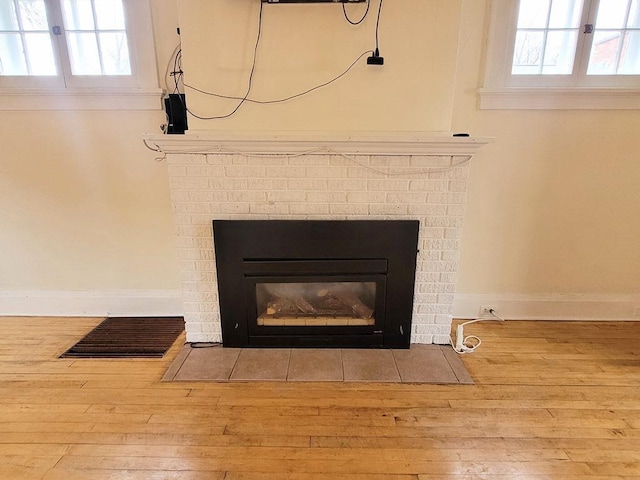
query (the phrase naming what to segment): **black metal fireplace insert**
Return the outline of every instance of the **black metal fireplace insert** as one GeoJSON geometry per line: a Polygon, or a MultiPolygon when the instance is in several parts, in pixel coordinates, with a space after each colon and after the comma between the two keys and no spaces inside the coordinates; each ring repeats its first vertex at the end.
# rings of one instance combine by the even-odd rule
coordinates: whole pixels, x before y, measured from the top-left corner
{"type": "Polygon", "coordinates": [[[213,227],[223,341],[225,347],[340,347],[409,348],[410,338],[419,222],[411,220],[332,221],[272,220],[213,220],[213,227]]]}

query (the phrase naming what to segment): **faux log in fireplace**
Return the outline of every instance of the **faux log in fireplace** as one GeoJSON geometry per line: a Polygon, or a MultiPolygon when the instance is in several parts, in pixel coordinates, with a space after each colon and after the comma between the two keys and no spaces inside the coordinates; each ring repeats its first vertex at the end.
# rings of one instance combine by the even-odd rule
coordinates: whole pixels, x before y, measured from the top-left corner
{"type": "Polygon", "coordinates": [[[410,220],[383,221],[213,220],[213,227],[223,342],[226,347],[349,347],[408,348],[410,339],[419,222],[410,220]]]}

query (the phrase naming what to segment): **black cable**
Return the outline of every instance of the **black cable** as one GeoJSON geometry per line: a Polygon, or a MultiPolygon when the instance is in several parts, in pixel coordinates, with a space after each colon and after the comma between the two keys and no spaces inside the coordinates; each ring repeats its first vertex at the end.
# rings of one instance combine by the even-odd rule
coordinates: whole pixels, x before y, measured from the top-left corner
{"type": "Polygon", "coordinates": [[[185,87],[206,95],[227,99],[241,100],[252,103],[259,104],[269,104],[282,103],[292,99],[297,98],[329,85],[346,75],[357,63],[363,56],[374,53],[370,50],[362,53],[347,69],[337,76],[326,82],[299,93],[279,99],[273,100],[256,100],[246,97],[240,97],[224,95],[199,89],[186,83],[182,83],[185,87]]]}
{"type": "MultiPolygon", "coordinates": [[[[229,113],[225,115],[207,117],[198,115],[194,113],[190,110],[186,109],[187,112],[196,118],[203,120],[211,120],[228,118],[235,114],[248,98],[252,88],[253,77],[255,69],[258,47],[261,36],[262,26],[263,6],[263,2],[260,2],[260,6],[258,24],[258,31],[254,49],[253,60],[248,82],[248,87],[244,97],[236,97],[236,99],[240,99],[240,101],[236,107],[229,113]]],[[[183,86],[187,86],[183,80],[183,86]]]]}
{"type": "Polygon", "coordinates": [[[177,94],[180,102],[185,111],[188,112],[185,99],[181,93],[180,95],[179,86],[181,80],[184,86],[183,78],[182,63],[182,50],[180,49],[177,53],[174,62],[174,70],[172,73],[174,80],[175,87],[174,88],[174,94],[177,94]]]}
{"type": "MultiPolygon", "coordinates": [[[[181,48],[180,42],[175,48],[168,62],[165,70],[164,79],[164,85],[168,94],[169,90],[169,77],[172,77],[174,72],[170,70],[171,64],[175,61],[175,57],[178,53],[181,48]]],[[[173,69],[175,72],[175,63],[173,69]]]]}
{"type": "Polygon", "coordinates": [[[380,0],[377,17],[376,21],[375,34],[375,45],[376,43],[375,54],[377,56],[379,56],[379,40],[378,35],[379,29],[379,25],[383,0],[380,0]]]}
{"type": "MultiPolygon", "coordinates": [[[[205,95],[213,96],[219,98],[235,100],[240,100],[240,102],[233,111],[226,115],[206,117],[197,115],[185,107],[186,111],[194,117],[204,120],[221,119],[230,117],[237,111],[244,102],[248,102],[258,104],[271,104],[282,103],[300,97],[327,86],[338,80],[347,74],[363,56],[370,54],[379,55],[378,43],[378,34],[382,5],[383,0],[380,0],[376,23],[376,51],[366,51],[359,55],[351,65],[339,75],[330,80],[299,93],[282,98],[273,100],[257,100],[249,98],[256,61],[257,52],[262,28],[262,1],[260,6],[259,23],[258,33],[254,50],[254,54],[247,92],[243,97],[219,94],[200,89],[184,82],[183,73],[181,67],[181,49],[176,57],[176,61],[180,57],[179,63],[176,67],[173,73],[178,75],[179,79],[174,75],[177,91],[179,81],[182,80],[183,87],[191,89],[205,95]]],[[[367,9],[362,19],[354,24],[346,15],[345,9],[345,18],[351,23],[355,25],[363,21],[369,10],[371,0],[367,0],[367,9]]]]}
{"type": "Polygon", "coordinates": [[[353,22],[349,17],[345,6],[345,2],[342,2],[342,8],[345,19],[352,25],[358,25],[362,23],[367,16],[368,13],[370,8],[370,0],[366,0],[367,2],[366,10],[360,20],[353,22]]]}
{"type": "MultiPolygon", "coordinates": [[[[182,50],[180,50],[178,57],[178,74],[179,76],[178,81],[178,85],[183,78],[182,61],[182,50]]],[[[180,93],[179,90],[179,84],[176,93],[180,93]]],[[[183,90],[184,92],[184,87],[183,90]]]]}
{"type": "Polygon", "coordinates": [[[222,343],[216,342],[187,342],[191,348],[209,348],[220,347],[222,343]]]}
{"type": "MultiPolygon", "coordinates": [[[[181,44],[179,43],[174,50],[174,51],[167,64],[164,77],[166,92],[169,96],[173,94],[177,94],[180,102],[186,111],[186,105],[183,97],[180,93],[179,84],[183,77],[182,64],[181,65],[182,57],[182,53],[181,44]],[[169,85],[168,78],[172,76],[174,85],[172,91],[169,90],[169,85]],[[173,70],[169,69],[173,63],[173,70]]],[[[170,114],[167,107],[165,109],[166,125],[161,127],[164,133],[168,134],[168,127],[171,122],[170,114]]]]}
{"type": "Polygon", "coordinates": [[[174,79],[175,86],[173,92],[179,94],[179,82],[182,77],[181,60],[182,53],[181,49],[179,49],[174,59],[174,67],[171,73],[174,79]],[[177,59],[180,58],[180,60],[177,59]]]}

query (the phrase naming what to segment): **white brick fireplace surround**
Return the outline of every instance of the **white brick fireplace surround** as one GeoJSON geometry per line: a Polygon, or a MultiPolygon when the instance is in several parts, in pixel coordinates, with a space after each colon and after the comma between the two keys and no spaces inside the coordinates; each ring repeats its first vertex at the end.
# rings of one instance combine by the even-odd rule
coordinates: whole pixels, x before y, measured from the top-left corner
{"type": "Polygon", "coordinates": [[[449,340],[466,194],[469,160],[488,139],[484,138],[402,134],[368,135],[221,135],[193,132],[186,135],[146,136],[145,141],[148,146],[166,154],[179,253],[187,342],[221,342],[221,331],[212,229],[212,219],[256,220],[285,219],[336,220],[414,219],[420,221],[419,244],[411,338],[412,343],[445,343],[449,340]]]}

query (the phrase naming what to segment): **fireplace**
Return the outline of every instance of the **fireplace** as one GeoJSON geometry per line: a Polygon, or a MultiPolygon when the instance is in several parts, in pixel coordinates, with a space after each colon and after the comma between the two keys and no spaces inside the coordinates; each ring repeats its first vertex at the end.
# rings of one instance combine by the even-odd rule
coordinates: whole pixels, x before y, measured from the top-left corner
{"type": "Polygon", "coordinates": [[[213,220],[213,228],[223,342],[224,346],[243,347],[347,347],[408,348],[410,340],[419,222],[411,220],[332,221],[296,220],[213,220]]]}
{"type": "MultiPolygon", "coordinates": [[[[364,221],[411,220],[419,222],[418,250],[412,312],[404,316],[410,319],[410,343],[449,343],[470,158],[491,139],[476,137],[453,137],[439,134],[385,133],[278,134],[205,132],[192,131],[187,135],[148,135],[145,139],[149,146],[166,154],[176,233],[187,342],[222,342],[221,304],[226,302],[226,285],[219,289],[216,252],[218,246],[213,237],[212,220],[271,221],[364,221]]],[[[384,308],[385,328],[395,314],[387,301],[384,308]]],[[[225,335],[236,328],[225,312],[225,335]]],[[[244,272],[234,285],[244,291],[244,272]]],[[[370,260],[375,258],[324,258],[339,260],[370,260]]],[[[387,300],[391,272],[386,273],[387,300]]],[[[263,324],[281,320],[263,318],[263,324]]],[[[379,322],[379,309],[372,316],[379,322]]],[[[374,267],[367,275],[379,274],[374,267]]],[[[310,261],[316,259],[312,256],[300,260],[310,261]]],[[[314,283],[327,283],[324,277],[314,283]]],[[[403,335],[409,335],[403,323],[403,335]]],[[[269,325],[275,329],[283,325],[269,325]]]]}

